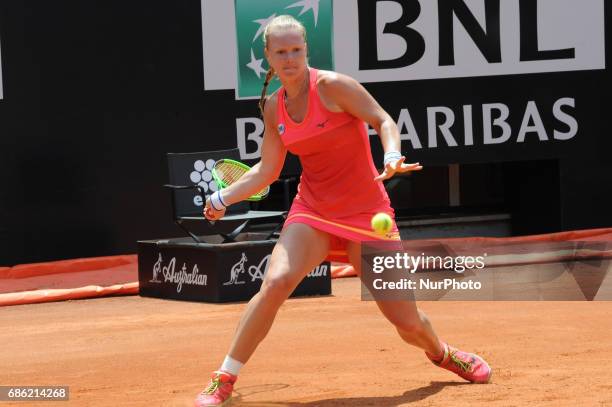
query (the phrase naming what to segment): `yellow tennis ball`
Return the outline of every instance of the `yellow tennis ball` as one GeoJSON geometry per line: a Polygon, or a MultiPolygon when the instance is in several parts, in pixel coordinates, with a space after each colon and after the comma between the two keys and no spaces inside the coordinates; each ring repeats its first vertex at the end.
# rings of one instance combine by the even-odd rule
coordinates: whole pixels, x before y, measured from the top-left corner
{"type": "Polygon", "coordinates": [[[388,214],[384,213],[378,213],[372,217],[371,222],[371,226],[374,231],[375,232],[380,235],[384,235],[391,231],[392,225],[392,219],[388,214]]]}

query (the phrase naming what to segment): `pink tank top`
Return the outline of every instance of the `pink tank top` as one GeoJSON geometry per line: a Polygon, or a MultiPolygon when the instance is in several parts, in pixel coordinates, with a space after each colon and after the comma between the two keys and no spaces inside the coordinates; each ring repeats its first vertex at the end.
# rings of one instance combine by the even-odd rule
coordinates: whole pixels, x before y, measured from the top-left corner
{"type": "Polygon", "coordinates": [[[370,145],[365,123],[357,118],[345,112],[331,112],[324,107],[319,98],[317,84],[317,69],[310,68],[310,81],[307,110],[304,120],[299,123],[294,122],[285,109],[285,89],[281,88],[277,96],[277,123],[279,133],[284,144],[289,151],[299,157],[303,170],[295,199],[301,201],[324,217],[333,218],[340,218],[371,211],[382,206],[389,206],[389,199],[382,183],[373,180],[378,174],[372,159],[370,145]]]}

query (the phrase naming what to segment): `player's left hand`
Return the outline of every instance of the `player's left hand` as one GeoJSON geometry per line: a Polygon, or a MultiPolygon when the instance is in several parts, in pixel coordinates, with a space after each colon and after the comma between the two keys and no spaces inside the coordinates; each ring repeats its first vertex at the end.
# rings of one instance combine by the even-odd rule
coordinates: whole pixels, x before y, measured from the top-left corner
{"type": "Polygon", "coordinates": [[[402,156],[401,158],[395,161],[392,161],[386,164],[384,169],[381,174],[374,178],[375,181],[382,181],[388,179],[392,177],[397,173],[404,173],[421,170],[423,167],[418,162],[414,163],[404,164],[406,157],[402,156]]]}

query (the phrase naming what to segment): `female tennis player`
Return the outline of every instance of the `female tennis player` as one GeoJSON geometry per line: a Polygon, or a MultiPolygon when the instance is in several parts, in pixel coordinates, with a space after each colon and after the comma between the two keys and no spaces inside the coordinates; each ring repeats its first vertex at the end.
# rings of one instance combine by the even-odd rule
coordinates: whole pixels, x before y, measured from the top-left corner
{"type": "MultiPolygon", "coordinates": [[[[240,370],[267,334],[279,308],[306,275],[326,258],[336,258],[339,251],[345,252],[360,276],[360,242],[375,239],[399,240],[398,230],[394,221],[392,232],[384,237],[374,234],[370,227],[371,216],[383,211],[393,218],[394,212],[382,182],[396,174],[422,169],[418,163],[407,164],[400,150],[400,138],[396,124],[367,91],[356,80],[338,73],[314,69],[307,64],[306,32],[303,26],[291,16],[278,16],[270,22],[264,32],[265,54],[270,67],[265,80],[260,104],[265,124],[265,130],[260,161],[234,184],[209,196],[203,213],[208,220],[216,220],[224,215],[226,207],[246,199],[277,179],[283,166],[287,150],[299,156],[303,169],[298,190],[278,241],[274,248],[261,289],[249,302],[237,328],[228,353],[206,388],[196,397],[195,406],[220,406],[229,401],[240,370]],[[379,134],[384,150],[384,170],[379,175],[372,160],[369,140],[364,122],[369,123],[379,134]],[[272,95],[266,96],[267,86],[274,74],[283,86],[272,95]]],[[[483,383],[490,381],[491,369],[481,357],[455,349],[439,339],[426,316],[413,301],[377,301],[377,305],[405,342],[423,349],[433,364],[452,371],[470,382],[483,383]]]]}

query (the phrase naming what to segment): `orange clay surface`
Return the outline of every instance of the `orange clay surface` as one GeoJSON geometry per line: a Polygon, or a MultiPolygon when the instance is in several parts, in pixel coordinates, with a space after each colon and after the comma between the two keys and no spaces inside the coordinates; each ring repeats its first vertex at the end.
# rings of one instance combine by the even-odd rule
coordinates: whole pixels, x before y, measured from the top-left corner
{"type": "MultiPolygon", "coordinates": [[[[404,344],[373,303],[361,301],[359,281],[355,278],[333,280],[333,297],[290,299],[283,307],[269,335],[243,370],[236,387],[234,405],[257,406],[612,406],[612,302],[423,302],[419,305],[429,316],[441,337],[458,347],[480,353],[494,368],[493,383],[486,385],[472,385],[430,364],[421,351],[404,344]]],[[[0,309],[0,385],[70,385],[70,401],[59,405],[92,406],[189,406],[197,392],[206,385],[210,371],[218,367],[227,350],[231,337],[245,304],[216,305],[126,296],[6,307],[0,309]]],[[[0,406],[50,406],[48,402],[0,402],[0,406]]]]}

